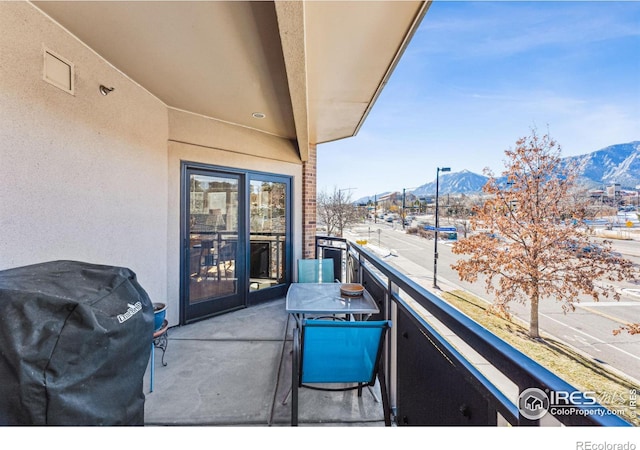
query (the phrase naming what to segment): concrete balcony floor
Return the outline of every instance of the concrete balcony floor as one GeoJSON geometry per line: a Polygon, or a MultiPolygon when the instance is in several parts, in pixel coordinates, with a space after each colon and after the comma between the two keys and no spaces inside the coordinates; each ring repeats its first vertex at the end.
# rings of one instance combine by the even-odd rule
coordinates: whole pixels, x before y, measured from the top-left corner
{"type": "MultiPolygon", "coordinates": [[[[168,343],[164,359],[167,365],[162,366],[162,351],[155,348],[154,392],[150,392],[150,367],[144,380],[146,425],[207,426],[289,426],[291,422],[291,406],[288,394],[291,384],[291,341],[294,322],[285,311],[285,302],[285,298],[168,330],[168,343]]],[[[299,426],[384,426],[382,406],[366,388],[360,398],[356,391],[330,392],[303,389],[299,390],[299,426]]],[[[373,391],[380,397],[377,385],[373,391]]]]}

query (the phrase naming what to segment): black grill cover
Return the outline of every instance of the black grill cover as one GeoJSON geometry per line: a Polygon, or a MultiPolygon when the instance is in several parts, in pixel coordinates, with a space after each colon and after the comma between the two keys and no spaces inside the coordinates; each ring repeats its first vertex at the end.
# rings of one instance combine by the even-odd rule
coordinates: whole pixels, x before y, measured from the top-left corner
{"type": "Polygon", "coordinates": [[[144,425],[144,405],[143,380],[149,358],[154,327],[153,304],[130,269],[71,261],[55,261],[0,271],[0,425],[144,425]]]}

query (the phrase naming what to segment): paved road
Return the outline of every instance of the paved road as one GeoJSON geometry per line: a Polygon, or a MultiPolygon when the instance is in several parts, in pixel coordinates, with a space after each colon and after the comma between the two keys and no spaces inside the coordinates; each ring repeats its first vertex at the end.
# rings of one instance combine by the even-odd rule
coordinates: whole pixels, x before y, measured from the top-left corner
{"type": "MultiPolygon", "coordinates": [[[[625,333],[614,337],[612,330],[627,322],[640,322],[640,285],[632,283],[617,283],[616,287],[622,294],[620,302],[606,299],[596,303],[587,298],[582,298],[574,312],[564,313],[560,305],[552,299],[543,300],[540,305],[539,316],[541,330],[566,342],[586,353],[602,364],[606,364],[635,378],[640,380],[640,335],[632,336],[625,333]]],[[[433,284],[434,250],[434,241],[403,233],[399,224],[373,224],[354,227],[350,238],[365,238],[373,245],[380,247],[398,255],[385,257],[384,260],[402,270],[402,260],[410,261],[422,269],[409,274],[413,279],[429,289],[433,284]]],[[[484,284],[480,282],[473,284],[460,281],[457,273],[450,266],[460,257],[451,253],[451,245],[439,240],[438,247],[437,282],[442,289],[462,288],[482,298],[492,299],[484,290],[484,284]]],[[[614,242],[615,249],[629,259],[640,265],[640,242],[636,241],[614,242]]],[[[511,309],[515,315],[528,322],[529,311],[527,306],[514,304],[511,309]]]]}

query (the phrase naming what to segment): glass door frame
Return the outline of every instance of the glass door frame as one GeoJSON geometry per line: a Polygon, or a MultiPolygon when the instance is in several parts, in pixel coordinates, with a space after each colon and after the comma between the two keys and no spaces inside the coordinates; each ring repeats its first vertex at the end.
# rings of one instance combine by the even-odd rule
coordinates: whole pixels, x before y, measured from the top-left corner
{"type": "MultiPolygon", "coordinates": [[[[248,297],[247,306],[253,305],[276,298],[285,296],[287,289],[291,282],[292,278],[293,235],[292,231],[293,205],[292,177],[284,175],[252,171],[248,171],[246,183],[248,196],[250,192],[250,185],[251,181],[262,181],[280,183],[284,184],[286,190],[285,213],[285,236],[284,257],[285,261],[284,268],[284,282],[269,288],[250,291],[247,284],[248,297]]],[[[249,201],[247,197],[247,220],[246,227],[247,233],[246,238],[249,243],[251,229],[250,224],[249,201]]],[[[246,261],[247,263],[247,274],[250,274],[250,254],[247,253],[246,261]]]]}
{"type": "Polygon", "coordinates": [[[181,174],[180,243],[180,324],[185,324],[246,307],[246,295],[244,287],[247,281],[245,272],[236,269],[236,292],[226,296],[191,304],[189,288],[190,284],[190,227],[189,223],[190,211],[190,175],[201,175],[207,177],[226,177],[237,180],[238,186],[237,204],[238,218],[238,234],[236,267],[244,267],[246,250],[244,248],[245,242],[243,238],[246,234],[246,225],[245,214],[246,206],[242,192],[245,188],[245,177],[240,173],[223,168],[195,163],[182,162],[181,174]],[[216,302],[218,304],[213,307],[212,302],[216,302]]]}
{"type": "Polygon", "coordinates": [[[293,235],[293,176],[218,166],[194,162],[181,161],[180,240],[180,324],[186,324],[210,317],[257,304],[284,296],[292,279],[293,235]],[[238,297],[236,305],[224,310],[211,313],[203,312],[201,316],[193,317],[187,314],[187,308],[189,304],[189,253],[189,178],[192,173],[208,176],[228,176],[238,179],[238,250],[237,273],[237,293],[238,297]],[[250,182],[256,180],[283,183],[286,187],[285,217],[286,221],[284,255],[285,260],[284,269],[284,283],[268,288],[250,292],[249,286],[250,262],[250,182]]]}

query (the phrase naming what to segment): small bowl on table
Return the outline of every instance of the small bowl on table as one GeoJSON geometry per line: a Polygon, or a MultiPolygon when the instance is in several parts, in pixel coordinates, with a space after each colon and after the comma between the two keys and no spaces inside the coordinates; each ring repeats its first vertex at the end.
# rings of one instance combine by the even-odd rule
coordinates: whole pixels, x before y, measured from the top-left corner
{"type": "Polygon", "coordinates": [[[354,283],[346,283],[341,285],[340,290],[341,294],[348,297],[355,297],[362,296],[364,291],[364,287],[360,284],[354,283]]]}

